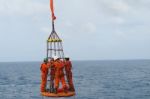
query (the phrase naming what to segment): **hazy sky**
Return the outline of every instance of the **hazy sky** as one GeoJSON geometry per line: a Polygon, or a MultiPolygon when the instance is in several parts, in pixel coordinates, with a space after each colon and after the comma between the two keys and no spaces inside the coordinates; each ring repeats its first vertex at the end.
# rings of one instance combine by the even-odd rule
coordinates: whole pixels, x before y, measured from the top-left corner
{"type": "MultiPolygon", "coordinates": [[[[57,16],[56,25],[56,30],[64,42],[63,42],[65,53],[75,60],[87,60],[94,59],[98,60],[111,59],[150,59],[150,0],[55,0],[55,15],[57,16]]],[[[51,31],[51,23],[49,7],[49,0],[0,0],[0,61],[38,61],[42,60],[46,55],[46,41],[51,31]]]]}

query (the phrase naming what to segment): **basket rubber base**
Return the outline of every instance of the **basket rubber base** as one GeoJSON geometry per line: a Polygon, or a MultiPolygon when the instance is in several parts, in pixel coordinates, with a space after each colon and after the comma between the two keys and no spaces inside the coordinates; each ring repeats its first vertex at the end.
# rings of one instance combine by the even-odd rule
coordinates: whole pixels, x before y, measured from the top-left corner
{"type": "Polygon", "coordinates": [[[48,92],[41,92],[42,97],[43,96],[50,97],[70,97],[75,95],[75,92],[70,92],[68,91],[67,93],[63,92],[58,92],[57,94],[48,92]]]}

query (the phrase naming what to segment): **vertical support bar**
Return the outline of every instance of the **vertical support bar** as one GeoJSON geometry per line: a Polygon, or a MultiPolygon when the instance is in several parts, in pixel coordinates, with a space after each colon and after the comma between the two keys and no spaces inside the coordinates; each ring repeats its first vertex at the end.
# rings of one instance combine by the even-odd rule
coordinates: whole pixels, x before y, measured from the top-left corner
{"type": "Polygon", "coordinates": [[[47,41],[47,59],[49,57],[48,54],[49,49],[48,40],[47,41]]]}
{"type": "Polygon", "coordinates": [[[50,58],[52,58],[52,42],[50,42],[50,58]]]}
{"type": "Polygon", "coordinates": [[[61,58],[60,50],[61,50],[59,46],[59,43],[61,42],[57,42],[58,50],[58,54],[60,57],[61,58]]]}
{"type": "MultiPolygon", "coordinates": [[[[54,42],[54,54],[56,57],[56,42],[54,42]]],[[[55,40],[55,37],[54,38],[55,40]]]]}
{"type": "Polygon", "coordinates": [[[60,44],[62,51],[62,57],[64,61],[64,57],[65,58],[63,49],[62,42],[60,44]]]}

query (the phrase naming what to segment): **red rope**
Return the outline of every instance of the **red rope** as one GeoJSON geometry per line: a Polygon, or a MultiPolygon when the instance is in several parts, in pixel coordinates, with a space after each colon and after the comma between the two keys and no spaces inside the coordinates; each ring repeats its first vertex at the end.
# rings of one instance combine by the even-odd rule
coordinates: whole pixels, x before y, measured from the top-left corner
{"type": "Polygon", "coordinates": [[[53,22],[56,18],[54,14],[54,9],[53,0],[50,0],[50,6],[52,17],[53,22]]]}

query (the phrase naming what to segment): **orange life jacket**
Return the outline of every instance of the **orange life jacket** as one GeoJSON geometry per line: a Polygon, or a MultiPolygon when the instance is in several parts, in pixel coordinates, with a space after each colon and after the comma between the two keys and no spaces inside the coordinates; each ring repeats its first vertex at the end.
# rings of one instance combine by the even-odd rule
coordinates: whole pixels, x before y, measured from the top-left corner
{"type": "Polygon", "coordinates": [[[50,61],[51,66],[50,67],[50,75],[53,76],[55,75],[55,70],[54,61],[50,61]]]}
{"type": "Polygon", "coordinates": [[[48,69],[50,65],[49,63],[45,64],[47,63],[43,63],[42,62],[41,67],[40,69],[42,73],[47,74],[48,74],[48,69]]]}
{"type": "Polygon", "coordinates": [[[59,77],[59,78],[64,76],[64,73],[63,68],[64,70],[64,65],[62,61],[59,60],[54,62],[55,70],[55,77],[59,77]]]}
{"type": "Polygon", "coordinates": [[[71,61],[66,61],[65,64],[65,68],[66,72],[67,72],[71,71],[72,67],[71,61]]]}

